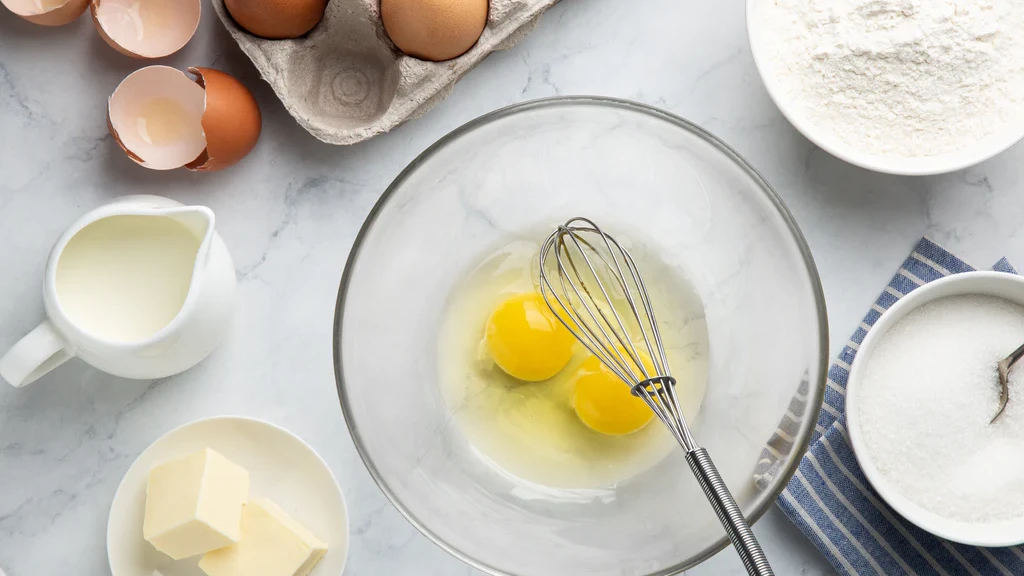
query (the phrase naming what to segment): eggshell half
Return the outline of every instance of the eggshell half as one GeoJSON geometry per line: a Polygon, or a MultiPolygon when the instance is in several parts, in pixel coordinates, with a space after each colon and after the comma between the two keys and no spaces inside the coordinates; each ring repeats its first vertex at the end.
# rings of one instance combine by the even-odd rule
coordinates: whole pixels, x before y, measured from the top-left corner
{"type": "Polygon", "coordinates": [[[108,126],[114,138],[129,157],[147,168],[162,170],[179,168],[202,155],[207,146],[202,126],[206,97],[204,89],[183,72],[167,66],[150,66],[136,71],[123,80],[108,100],[108,126]]]}
{"type": "Polygon", "coordinates": [[[89,0],[0,0],[5,7],[16,15],[36,24],[48,26],[62,26],[75,20],[85,11],[89,4],[89,0]]]}
{"type": "Polygon", "coordinates": [[[91,0],[90,7],[94,24],[101,37],[112,47],[125,55],[142,59],[160,58],[180,50],[195,35],[201,16],[201,0],[91,0]]]}
{"type": "Polygon", "coordinates": [[[262,116],[257,103],[251,92],[235,78],[223,72],[214,69],[193,67],[188,70],[196,76],[196,83],[206,89],[206,108],[201,120],[207,143],[206,151],[200,157],[185,166],[191,170],[206,171],[220,170],[236,164],[255,147],[262,129],[262,116]]]}

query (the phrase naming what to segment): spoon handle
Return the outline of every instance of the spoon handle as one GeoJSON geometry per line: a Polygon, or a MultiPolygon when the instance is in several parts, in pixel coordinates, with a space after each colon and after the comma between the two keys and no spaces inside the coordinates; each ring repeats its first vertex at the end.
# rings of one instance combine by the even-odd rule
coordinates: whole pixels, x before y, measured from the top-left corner
{"type": "Polygon", "coordinates": [[[687,461],[720,521],[725,528],[747,571],[750,576],[775,576],[765,556],[748,523],[704,448],[698,448],[687,453],[687,461]]]}
{"type": "Polygon", "coordinates": [[[997,371],[999,379],[1000,389],[1000,395],[998,408],[995,416],[991,419],[990,424],[994,423],[1003,413],[1008,405],[1009,397],[1009,372],[1012,367],[1024,354],[1024,343],[1007,357],[1000,361],[997,365],[997,371]]]}
{"type": "Polygon", "coordinates": [[[1024,344],[1023,344],[1009,355],[1006,360],[1007,366],[1007,372],[1024,354],[1024,344]]]}

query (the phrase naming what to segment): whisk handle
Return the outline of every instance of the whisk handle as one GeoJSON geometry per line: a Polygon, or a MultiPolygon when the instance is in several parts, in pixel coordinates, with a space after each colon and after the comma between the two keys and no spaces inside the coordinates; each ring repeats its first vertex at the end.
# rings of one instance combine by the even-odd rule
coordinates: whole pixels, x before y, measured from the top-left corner
{"type": "Polygon", "coordinates": [[[725,528],[747,571],[750,576],[775,576],[769,564],[749,525],[721,477],[707,452],[704,448],[698,448],[687,453],[687,461],[720,521],[725,528]]]}

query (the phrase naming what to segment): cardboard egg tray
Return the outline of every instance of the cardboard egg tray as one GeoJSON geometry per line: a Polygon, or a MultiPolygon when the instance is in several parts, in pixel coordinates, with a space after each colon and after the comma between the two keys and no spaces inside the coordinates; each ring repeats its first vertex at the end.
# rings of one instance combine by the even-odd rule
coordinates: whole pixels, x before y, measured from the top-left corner
{"type": "Polygon", "coordinates": [[[354,144],[390,130],[424,113],[449,94],[454,84],[492,51],[510,47],[532,30],[542,13],[559,0],[491,0],[487,25],[477,44],[463,56],[444,62],[428,62],[404,55],[390,41],[381,23],[378,0],[329,0],[323,20],[307,36],[289,40],[269,40],[251,35],[237,25],[227,11],[222,0],[212,0],[216,12],[233,37],[299,124],[317,138],[327,143],[341,145],[354,144]]]}

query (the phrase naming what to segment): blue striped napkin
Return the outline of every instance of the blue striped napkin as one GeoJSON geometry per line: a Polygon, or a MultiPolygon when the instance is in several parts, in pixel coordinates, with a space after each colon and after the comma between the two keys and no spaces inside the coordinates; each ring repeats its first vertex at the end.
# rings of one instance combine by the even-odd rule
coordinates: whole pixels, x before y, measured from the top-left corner
{"type": "MultiPolygon", "coordinates": [[[[925,237],[920,241],[866,315],[829,370],[824,401],[809,449],[777,503],[839,573],[849,576],[931,575],[952,576],[966,575],[981,576],[998,575],[1015,576],[1024,574],[1024,547],[978,548],[946,541],[921,530],[900,516],[883,502],[867,481],[857,463],[849,439],[844,412],[845,392],[850,366],[862,341],[880,315],[904,295],[926,283],[950,274],[972,271],[972,267],[925,237]]],[[[784,421],[770,441],[755,472],[755,483],[764,486],[778,471],[778,454],[787,454],[791,445],[794,422],[784,421]]],[[[806,388],[793,399],[792,414],[800,414],[806,399],[806,388]]],[[[992,270],[1017,273],[1005,258],[994,265],[992,270]]]]}

